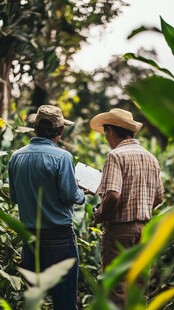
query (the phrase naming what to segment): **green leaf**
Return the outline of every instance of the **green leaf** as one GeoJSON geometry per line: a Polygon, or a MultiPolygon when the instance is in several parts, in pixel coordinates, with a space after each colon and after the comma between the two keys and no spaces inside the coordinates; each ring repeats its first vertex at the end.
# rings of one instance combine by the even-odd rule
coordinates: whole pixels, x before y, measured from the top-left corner
{"type": "Polygon", "coordinates": [[[133,310],[131,309],[138,310],[145,310],[146,308],[146,302],[145,297],[144,290],[138,288],[136,283],[133,283],[133,285],[131,285],[127,291],[126,305],[126,310],[133,310]]]}
{"type": "Polygon", "coordinates": [[[140,27],[135,29],[129,34],[131,35],[128,35],[127,39],[130,39],[136,35],[142,32],[148,31],[152,31],[160,33],[162,32],[157,28],[155,27],[148,27],[142,26],[140,27]]]}
{"type": "Polygon", "coordinates": [[[13,33],[11,36],[16,38],[21,42],[31,43],[30,42],[30,40],[24,36],[21,35],[17,33],[13,33]]]}
{"type": "Polygon", "coordinates": [[[84,275],[85,279],[88,283],[91,288],[95,294],[95,295],[100,297],[101,295],[101,291],[102,287],[100,287],[100,285],[87,269],[87,267],[81,266],[81,270],[84,275]]]}
{"type": "Polygon", "coordinates": [[[6,121],[1,118],[0,119],[0,128],[4,128],[6,125],[11,128],[12,128],[11,125],[9,125],[7,121],[6,121]]]}
{"type": "Polygon", "coordinates": [[[140,251],[140,249],[144,246],[141,244],[139,244],[131,248],[123,250],[120,254],[119,256],[114,259],[113,260],[110,265],[107,266],[103,276],[103,280],[102,282],[103,286],[106,290],[106,291],[110,292],[110,291],[123,277],[129,269],[133,261],[137,255],[140,251]]]}
{"type": "Polygon", "coordinates": [[[147,223],[143,229],[143,232],[141,238],[141,243],[146,244],[144,243],[148,243],[148,242],[151,238],[154,233],[155,230],[160,221],[163,216],[162,213],[161,215],[155,216],[153,216],[151,220],[147,223]]]}
{"type": "Polygon", "coordinates": [[[171,49],[173,54],[174,54],[174,28],[169,24],[165,22],[162,18],[163,17],[160,17],[161,21],[161,24],[162,32],[168,45],[171,49]]]}
{"type": "Polygon", "coordinates": [[[164,305],[170,300],[174,298],[174,288],[169,288],[171,289],[168,289],[162,292],[155,297],[150,303],[147,308],[147,310],[151,310],[162,309],[160,310],[164,309],[164,305]]]}
{"type": "Polygon", "coordinates": [[[174,212],[170,212],[162,218],[157,227],[152,237],[149,241],[144,249],[132,264],[130,269],[127,275],[127,280],[129,285],[135,282],[135,281],[140,274],[145,268],[151,264],[154,259],[155,258],[156,258],[165,247],[173,236],[174,226],[174,212]]]}
{"type": "Polygon", "coordinates": [[[3,299],[0,298],[0,306],[1,306],[3,310],[12,310],[11,306],[3,299]]]}
{"type": "Polygon", "coordinates": [[[12,129],[9,127],[7,127],[5,133],[3,135],[4,140],[9,141],[13,141],[14,138],[12,129]]]}
{"type": "Polygon", "coordinates": [[[100,295],[100,297],[94,299],[94,301],[85,309],[88,310],[120,310],[120,308],[119,308],[109,300],[108,300],[104,297],[106,296],[100,295]]]}
{"type": "Polygon", "coordinates": [[[77,239],[78,245],[78,246],[82,246],[84,248],[89,252],[91,251],[91,247],[89,242],[86,241],[81,238],[79,238],[77,239]]]}
{"type": "Polygon", "coordinates": [[[9,281],[14,290],[19,291],[21,288],[21,279],[18,277],[11,275],[10,275],[4,271],[2,270],[0,270],[0,272],[1,276],[9,281]]]}
{"type": "Polygon", "coordinates": [[[53,265],[42,272],[37,274],[37,273],[21,268],[18,268],[18,269],[22,274],[31,284],[35,286],[39,286],[42,290],[42,291],[46,291],[55,286],[62,278],[62,277],[66,275],[73,266],[75,262],[75,258],[70,258],[58,263],[53,265]]]}
{"type": "Polygon", "coordinates": [[[7,155],[9,154],[5,151],[0,151],[0,157],[3,156],[7,155]]]}
{"type": "Polygon", "coordinates": [[[0,211],[0,219],[4,221],[8,226],[16,232],[18,233],[18,234],[21,238],[22,239],[27,242],[31,242],[35,240],[34,234],[33,236],[25,227],[24,224],[19,221],[15,219],[11,216],[5,213],[1,210],[0,211]]]}
{"type": "Polygon", "coordinates": [[[89,217],[92,217],[93,215],[92,207],[91,204],[85,204],[85,211],[88,213],[89,217]]]}
{"type": "Polygon", "coordinates": [[[173,136],[174,134],[174,91],[173,93],[174,85],[174,81],[158,76],[154,75],[149,78],[144,79],[127,86],[126,89],[127,92],[134,102],[138,104],[142,108],[141,111],[153,125],[155,125],[164,135],[169,136],[173,136]]]}
{"type": "Polygon", "coordinates": [[[159,67],[157,63],[150,59],[148,59],[138,55],[136,55],[133,53],[126,53],[123,57],[127,60],[133,59],[136,60],[141,61],[152,66],[162,72],[168,75],[173,78],[174,78],[174,76],[168,69],[159,67]]]}
{"type": "Polygon", "coordinates": [[[44,298],[46,294],[47,293],[40,288],[38,287],[31,287],[26,291],[24,293],[25,302],[24,305],[24,310],[37,310],[41,309],[41,306],[43,302],[43,298],[44,298]]]}
{"type": "Polygon", "coordinates": [[[31,131],[34,131],[34,129],[29,127],[19,126],[15,129],[15,132],[20,133],[27,133],[31,131]]]}
{"type": "Polygon", "coordinates": [[[90,230],[99,234],[102,234],[102,231],[99,229],[95,227],[89,227],[90,230]]]}

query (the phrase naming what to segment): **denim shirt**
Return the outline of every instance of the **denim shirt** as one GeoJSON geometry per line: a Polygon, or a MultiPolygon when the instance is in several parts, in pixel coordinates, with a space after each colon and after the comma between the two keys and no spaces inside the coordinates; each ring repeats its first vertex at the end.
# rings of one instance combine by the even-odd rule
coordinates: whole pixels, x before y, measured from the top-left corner
{"type": "Polygon", "coordinates": [[[11,158],[9,164],[9,174],[10,196],[12,200],[18,205],[20,218],[27,228],[35,229],[36,225],[36,222],[39,192],[41,193],[41,205],[42,209],[41,220],[41,229],[54,227],[57,225],[68,225],[72,224],[73,214],[73,204],[83,204],[85,200],[83,191],[79,189],[75,178],[74,165],[71,154],[67,151],[63,150],[50,140],[45,138],[33,137],[27,146],[21,148],[14,153],[11,158]]]}

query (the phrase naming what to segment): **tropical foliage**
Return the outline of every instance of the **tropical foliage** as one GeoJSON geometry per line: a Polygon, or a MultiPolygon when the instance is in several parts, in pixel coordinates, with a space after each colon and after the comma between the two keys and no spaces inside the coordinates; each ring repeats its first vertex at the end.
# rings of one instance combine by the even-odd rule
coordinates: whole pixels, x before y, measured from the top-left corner
{"type": "MultiPolygon", "coordinates": [[[[45,295],[48,288],[56,283],[69,269],[74,262],[66,261],[40,274],[38,269],[36,273],[29,273],[25,270],[20,269],[22,240],[32,241],[33,237],[18,220],[17,206],[12,203],[9,197],[7,165],[13,150],[28,143],[33,134],[32,130],[26,127],[28,110],[35,110],[39,105],[47,102],[60,106],[66,116],[76,119],[75,127],[66,131],[60,145],[73,153],[75,162],[79,160],[101,169],[108,151],[108,147],[103,136],[90,131],[88,124],[90,116],[99,111],[109,110],[111,106],[125,107],[132,110],[145,124],[139,139],[143,145],[159,158],[165,190],[164,202],[154,212],[152,221],[145,227],[141,242],[138,246],[128,250],[120,249],[120,255],[111,264],[102,276],[100,268],[100,237],[102,227],[94,225],[92,209],[99,201],[98,197],[88,195],[84,208],[75,206],[75,214],[74,225],[76,231],[80,255],[79,296],[79,309],[98,310],[118,309],[110,301],[109,296],[112,289],[123,277],[127,280],[128,293],[126,310],[142,310],[146,308],[145,304],[144,293],[148,285],[148,310],[155,310],[159,309],[172,310],[174,306],[174,247],[173,243],[174,223],[173,205],[174,201],[174,161],[173,134],[174,130],[173,117],[173,74],[160,66],[153,60],[140,55],[128,53],[124,56],[125,60],[115,57],[105,70],[97,70],[92,77],[83,72],[72,72],[69,64],[73,54],[80,46],[81,41],[87,39],[88,29],[93,25],[105,24],[119,12],[120,1],[40,1],[17,1],[13,3],[9,0],[0,3],[1,22],[0,41],[2,48],[0,52],[0,86],[1,114],[0,125],[1,131],[0,142],[1,146],[0,157],[0,247],[0,308],[5,309],[40,309],[42,303],[44,309],[52,309],[50,298],[45,299],[45,295]],[[149,69],[141,69],[135,65],[129,65],[129,59],[134,59],[149,64],[149,69]],[[35,286],[24,293],[23,276],[35,286]],[[139,276],[143,277],[144,287],[140,290],[136,285],[136,280],[139,276]],[[131,77],[125,80],[124,76],[131,77]]],[[[174,29],[161,18],[161,32],[173,53],[174,29]]],[[[147,29],[143,27],[131,33],[130,37],[147,29]]]]}

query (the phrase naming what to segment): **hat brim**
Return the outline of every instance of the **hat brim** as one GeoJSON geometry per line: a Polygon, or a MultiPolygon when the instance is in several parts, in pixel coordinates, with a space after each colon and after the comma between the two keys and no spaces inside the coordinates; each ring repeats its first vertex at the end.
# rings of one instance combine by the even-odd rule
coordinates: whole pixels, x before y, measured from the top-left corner
{"type": "MultiPolygon", "coordinates": [[[[36,119],[37,115],[36,113],[32,113],[34,114],[30,114],[28,117],[28,121],[33,124],[35,124],[36,119]]],[[[73,126],[74,124],[75,123],[66,119],[64,119],[64,126],[73,126]]]]}
{"type": "Polygon", "coordinates": [[[127,119],[121,119],[119,116],[117,119],[117,116],[112,114],[111,112],[104,112],[106,113],[101,113],[97,115],[91,119],[90,124],[91,129],[103,134],[104,132],[104,127],[103,127],[105,124],[110,125],[121,127],[131,131],[135,133],[139,132],[143,125],[142,123],[127,119]]]}

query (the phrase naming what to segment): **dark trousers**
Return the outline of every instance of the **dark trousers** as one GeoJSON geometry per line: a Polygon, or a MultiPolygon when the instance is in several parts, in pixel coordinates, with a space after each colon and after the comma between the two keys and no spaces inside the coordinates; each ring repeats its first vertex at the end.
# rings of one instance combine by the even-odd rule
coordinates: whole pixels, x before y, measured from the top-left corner
{"type": "MultiPolygon", "coordinates": [[[[144,226],[144,223],[138,222],[128,222],[124,223],[114,223],[106,225],[102,235],[101,251],[102,265],[102,269],[104,270],[106,266],[110,264],[112,260],[118,256],[119,255],[119,251],[116,245],[116,242],[119,242],[124,248],[128,248],[133,246],[139,242],[140,240],[142,230],[144,226]]],[[[114,289],[111,295],[111,298],[116,305],[121,309],[125,309],[126,295],[126,289],[125,282],[121,281],[118,286],[114,289]]]]}
{"type": "MultiPolygon", "coordinates": [[[[72,227],[62,227],[64,226],[58,228],[45,230],[41,230],[40,245],[40,267],[41,271],[51,266],[68,258],[76,258],[76,262],[63,281],[50,290],[50,294],[52,297],[53,305],[55,310],[77,310],[77,297],[78,275],[78,251],[74,232],[72,227]]],[[[22,251],[22,263],[24,268],[35,272],[35,263],[34,254],[31,248],[28,244],[24,244],[22,251]]]]}

